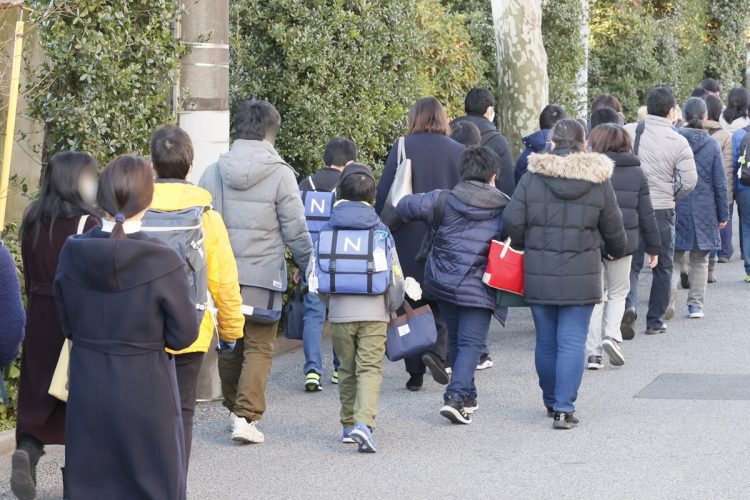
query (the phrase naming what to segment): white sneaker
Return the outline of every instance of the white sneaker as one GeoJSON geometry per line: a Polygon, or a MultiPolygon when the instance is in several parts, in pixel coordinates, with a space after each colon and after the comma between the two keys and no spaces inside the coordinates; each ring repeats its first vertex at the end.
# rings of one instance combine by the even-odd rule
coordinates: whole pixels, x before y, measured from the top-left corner
{"type": "Polygon", "coordinates": [[[451,375],[452,373],[452,368],[450,367],[446,367],[445,370],[448,375],[451,375]]]}
{"type": "Polygon", "coordinates": [[[603,350],[607,353],[610,363],[615,366],[620,366],[624,365],[625,359],[619,346],[617,342],[610,338],[607,338],[603,341],[602,346],[603,350]]]}
{"type": "Polygon", "coordinates": [[[483,370],[488,369],[494,366],[492,359],[488,356],[482,360],[481,359],[477,366],[475,370],[483,370]]]}
{"type": "Polygon", "coordinates": [[[236,427],[236,423],[239,417],[238,417],[232,412],[230,412],[229,419],[229,428],[233,433],[236,427]]]}
{"type": "Polygon", "coordinates": [[[232,433],[232,440],[244,443],[264,443],[264,434],[257,429],[257,421],[247,422],[244,418],[238,417],[235,422],[235,426],[232,433]]]}

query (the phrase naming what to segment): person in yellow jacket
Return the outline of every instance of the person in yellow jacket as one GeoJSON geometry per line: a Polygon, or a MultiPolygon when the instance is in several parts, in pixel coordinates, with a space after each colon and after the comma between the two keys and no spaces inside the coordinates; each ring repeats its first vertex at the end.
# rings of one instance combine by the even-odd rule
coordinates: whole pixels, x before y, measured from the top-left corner
{"type": "MultiPolygon", "coordinates": [[[[185,440],[186,460],[188,464],[191,449],[193,416],[196,402],[196,386],[204,355],[209,349],[216,324],[220,340],[230,346],[243,335],[244,317],[241,311],[242,301],[238,279],[238,271],[226,227],[221,216],[217,211],[209,209],[202,216],[202,226],[206,255],[208,291],[217,311],[206,311],[200,325],[200,331],[196,341],[186,349],[176,352],[168,351],[174,355],[181,403],[185,440]]],[[[193,164],[193,148],[191,140],[187,133],[178,127],[169,125],[156,129],[151,140],[151,157],[157,176],[151,209],[165,211],[175,211],[197,206],[210,207],[213,197],[208,191],[186,181],[193,164]]]]}

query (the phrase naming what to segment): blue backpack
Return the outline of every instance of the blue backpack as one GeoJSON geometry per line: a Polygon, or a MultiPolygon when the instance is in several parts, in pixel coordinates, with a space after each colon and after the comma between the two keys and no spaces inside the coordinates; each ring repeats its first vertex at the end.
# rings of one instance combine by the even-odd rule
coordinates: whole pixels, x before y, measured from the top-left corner
{"type": "Polygon", "coordinates": [[[321,230],[329,222],[334,202],[335,193],[324,191],[301,191],[300,193],[305,209],[305,216],[308,229],[314,242],[316,241],[321,230]]]}
{"type": "Polygon", "coordinates": [[[379,295],[385,293],[390,285],[392,268],[391,245],[388,231],[371,228],[362,230],[346,229],[334,229],[329,227],[321,230],[316,246],[316,271],[319,291],[326,294],[379,295]]]}

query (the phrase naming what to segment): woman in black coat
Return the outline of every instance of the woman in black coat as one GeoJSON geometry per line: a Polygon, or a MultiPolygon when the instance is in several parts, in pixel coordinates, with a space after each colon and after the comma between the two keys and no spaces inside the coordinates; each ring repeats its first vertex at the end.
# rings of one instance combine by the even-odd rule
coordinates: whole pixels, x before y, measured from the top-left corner
{"type": "Polygon", "coordinates": [[[151,202],[153,191],[153,170],[146,160],[132,156],[124,156],[115,160],[103,171],[98,194],[99,206],[109,214],[100,227],[68,240],[61,253],[54,288],[64,332],[72,339],[67,426],[66,475],[69,499],[184,499],[186,495],[186,466],[181,411],[173,358],[163,349],[180,350],[192,344],[198,334],[198,323],[182,259],[166,245],[139,232],[141,218],[151,202]]]}
{"type": "MultiPolygon", "coordinates": [[[[461,180],[458,159],[465,147],[449,138],[450,128],[448,119],[440,102],[432,96],[417,100],[409,114],[409,133],[405,138],[405,152],[412,165],[412,190],[414,194],[428,192],[438,189],[453,189],[461,180]]],[[[435,317],[439,336],[436,345],[422,355],[405,359],[406,368],[411,376],[406,387],[417,392],[421,387],[426,363],[436,381],[444,385],[450,381],[444,367],[447,358],[447,330],[435,304],[425,301],[411,303],[416,306],[430,303],[435,317]]],[[[394,238],[405,276],[413,278],[423,284],[424,263],[414,261],[428,227],[419,220],[402,225],[392,233],[394,238]]],[[[377,190],[376,209],[380,214],[396,174],[398,159],[398,140],[389,153],[377,190]]]]}
{"type": "Polygon", "coordinates": [[[612,258],[621,258],[627,253],[628,243],[616,197],[610,181],[613,169],[612,162],[605,155],[585,152],[585,129],[577,120],[566,119],[557,123],[551,132],[552,154],[532,154],[529,158],[528,172],[522,178],[503,214],[504,226],[514,245],[524,247],[525,296],[530,305],[536,328],[537,338],[535,360],[544,402],[549,417],[554,417],[554,428],[569,429],[578,423],[574,406],[584,369],[584,350],[590,320],[594,305],[602,300],[601,277],[602,238],[605,253],[612,258]]]}

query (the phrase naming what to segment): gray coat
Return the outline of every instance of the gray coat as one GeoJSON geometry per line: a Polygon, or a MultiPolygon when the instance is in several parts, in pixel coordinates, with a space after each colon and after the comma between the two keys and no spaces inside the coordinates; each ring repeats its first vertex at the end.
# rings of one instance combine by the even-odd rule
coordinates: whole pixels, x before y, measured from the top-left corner
{"type": "MultiPolygon", "coordinates": [[[[211,193],[215,203],[214,208],[221,213],[228,231],[239,274],[239,282],[243,289],[243,303],[247,304],[246,288],[284,292],[287,287],[287,271],[285,257],[285,246],[290,249],[294,260],[300,269],[306,269],[312,252],[312,241],[306,225],[304,210],[300,197],[294,170],[280,156],[271,144],[262,141],[246,140],[236,140],[229,152],[222,154],[217,162],[209,167],[200,180],[199,185],[211,193]]],[[[277,297],[277,308],[281,297],[277,297]]]]}

